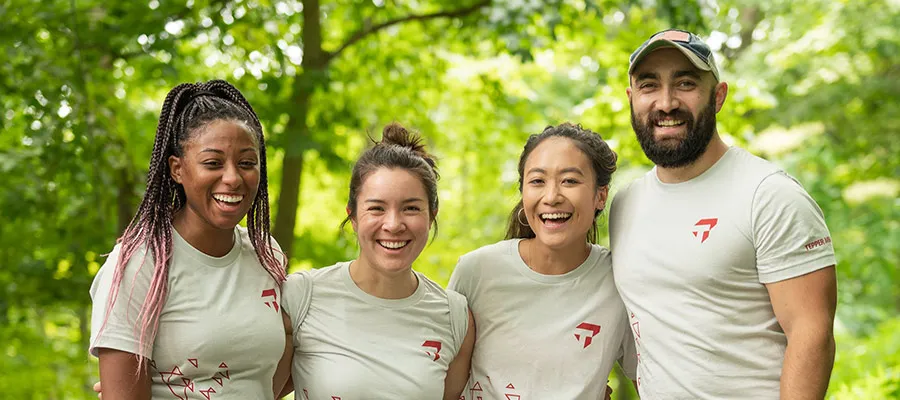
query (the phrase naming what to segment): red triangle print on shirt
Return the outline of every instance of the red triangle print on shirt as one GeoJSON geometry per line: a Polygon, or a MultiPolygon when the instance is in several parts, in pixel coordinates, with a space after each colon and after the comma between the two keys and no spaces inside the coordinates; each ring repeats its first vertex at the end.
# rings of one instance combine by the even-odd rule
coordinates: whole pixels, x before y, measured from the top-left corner
{"type": "Polygon", "coordinates": [[[469,390],[478,391],[483,391],[482,387],[479,382],[476,381],[472,388],[469,390]]]}
{"type": "Polygon", "coordinates": [[[510,383],[505,387],[508,389],[515,389],[515,388],[512,383],[510,383]]]}
{"type": "Polygon", "coordinates": [[[230,380],[230,372],[227,370],[223,372],[221,371],[217,373],[217,374],[225,378],[230,380]]]}
{"type": "Polygon", "coordinates": [[[219,366],[218,368],[225,368],[227,369],[228,367],[226,363],[224,362],[222,362],[219,366]]]}
{"type": "Polygon", "coordinates": [[[212,377],[213,380],[221,386],[219,387],[223,386],[223,379],[218,377],[214,377],[216,376],[212,377]]]}
{"type": "Polygon", "coordinates": [[[181,378],[183,382],[185,387],[192,392],[194,391],[194,384],[191,379],[185,378],[181,378]]]}
{"type": "Polygon", "coordinates": [[[718,218],[705,218],[700,220],[694,225],[695,228],[692,232],[694,237],[700,237],[700,243],[705,242],[709,237],[712,230],[718,223],[718,218]]]}
{"type": "Polygon", "coordinates": [[[190,364],[194,366],[196,368],[198,368],[198,359],[196,358],[189,358],[188,360],[190,364]]]}
{"type": "Polygon", "coordinates": [[[210,399],[210,394],[214,393],[218,393],[211,387],[205,390],[200,390],[200,393],[208,400],[210,399]]]}

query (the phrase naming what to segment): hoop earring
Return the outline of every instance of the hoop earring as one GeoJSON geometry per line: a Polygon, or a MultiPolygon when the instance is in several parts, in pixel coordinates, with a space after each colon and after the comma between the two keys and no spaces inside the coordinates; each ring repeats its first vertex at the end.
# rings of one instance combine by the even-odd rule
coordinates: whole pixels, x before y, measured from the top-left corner
{"type": "Polygon", "coordinates": [[[517,222],[524,226],[529,226],[529,224],[527,222],[527,217],[525,222],[522,222],[522,220],[521,216],[522,216],[524,212],[524,208],[520,208],[518,212],[517,213],[517,222]]]}

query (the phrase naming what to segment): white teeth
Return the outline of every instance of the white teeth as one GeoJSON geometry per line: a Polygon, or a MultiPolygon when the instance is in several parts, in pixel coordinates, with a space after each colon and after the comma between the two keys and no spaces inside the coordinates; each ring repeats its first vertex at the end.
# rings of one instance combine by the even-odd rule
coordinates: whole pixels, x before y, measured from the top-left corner
{"type": "Polygon", "coordinates": [[[549,219],[553,220],[558,219],[563,219],[568,218],[573,214],[569,213],[546,213],[540,215],[542,219],[549,219]]]}
{"type": "Polygon", "coordinates": [[[660,126],[668,127],[675,126],[682,124],[685,121],[677,120],[662,120],[657,123],[660,126]]]}
{"type": "Polygon", "coordinates": [[[398,249],[404,247],[407,243],[408,245],[409,241],[378,241],[378,243],[384,247],[392,249],[398,249]]]}
{"type": "Polygon", "coordinates": [[[243,198],[243,196],[239,195],[229,195],[217,194],[213,194],[214,199],[224,202],[229,203],[236,203],[240,202],[243,198]]]}

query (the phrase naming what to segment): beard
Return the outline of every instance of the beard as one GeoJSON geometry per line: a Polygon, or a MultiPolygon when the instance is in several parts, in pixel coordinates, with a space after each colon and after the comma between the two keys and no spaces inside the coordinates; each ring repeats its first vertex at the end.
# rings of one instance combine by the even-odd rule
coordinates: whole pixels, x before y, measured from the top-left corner
{"type": "Polygon", "coordinates": [[[682,109],[676,109],[669,113],[658,111],[651,112],[645,121],[638,121],[634,113],[633,104],[631,106],[631,122],[634,131],[645,155],[657,166],[665,168],[676,168],[690,165],[704,153],[713,136],[716,126],[715,97],[715,90],[710,96],[707,106],[703,108],[695,121],[692,114],[682,109]],[[668,139],[657,141],[654,137],[653,132],[658,122],[667,117],[685,122],[686,136],[679,139],[668,139]]]}

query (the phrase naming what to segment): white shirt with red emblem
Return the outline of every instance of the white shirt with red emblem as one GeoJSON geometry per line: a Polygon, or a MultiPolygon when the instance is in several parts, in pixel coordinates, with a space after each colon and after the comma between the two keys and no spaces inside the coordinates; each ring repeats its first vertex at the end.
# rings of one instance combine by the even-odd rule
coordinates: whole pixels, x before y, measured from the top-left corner
{"type": "Polygon", "coordinates": [[[639,391],[642,399],[777,399],[786,338],[775,316],[765,284],[792,278],[835,264],[835,259],[830,236],[820,209],[799,183],[771,163],[733,146],[711,169],[689,181],[672,185],[659,182],[655,168],[616,195],[610,213],[610,238],[617,284],[629,311],[639,354],[639,391]]]}
{"type": "Polygon", "coordinates": [[[367,294],[354,283],[349,272],[350,262],[342,262],[330,267],[290,274],[285,285],[285,307],[294,328],[292,374],[296,398],[302,400],[419,399],[442,399],[445,379],[450,362],[454,359],[465,337],[468,326],[468,311],[464,296],[444,289],[416,271],[419,286],[411,296],[401,299],[383,299],[367,294]]]}
{"type": "Polygon", "coordinates": [[[472,362],[472,372],[463,400],[484,400],[603,399],[608,377],[616,361],[620,360],[628,376],[633,377],[635,364],[634,346],[625,309],[614,284],[609,251],[601,246],[593,245],[590,254],[583,264],[563,275],[545,275],[535,272],[526,265],[518,251],[519,239],[513,239],[486,246],[462,256],[450,280],[449,288],[458,291],[467,297],[476,322],[476,340],[472,362]]]}
{"type": "Polygon", "coordinates": [[[273,399],[272,381],[276,366],[283,352],[285,341],[280,308],[280,291],[274,280],[261,266],[245,228],[236,226],[234,247],[224,257],[211,257],[191,246],[173,229],[173,249],[168,276],[168,293],[160,316],[158,333],[154,341],[139,346],[140,310],[152,279],[153,259],[144,249],[137,250],[126,267],[116,301],[107,319],[106,312],[112,279],[120,248],[116,246],[96,275],[90,290],[92,301],[91,338],[90,353],[97,357],[97,348],[108,348],[138,354],[150,359],[152,399],[273,399]]]}

